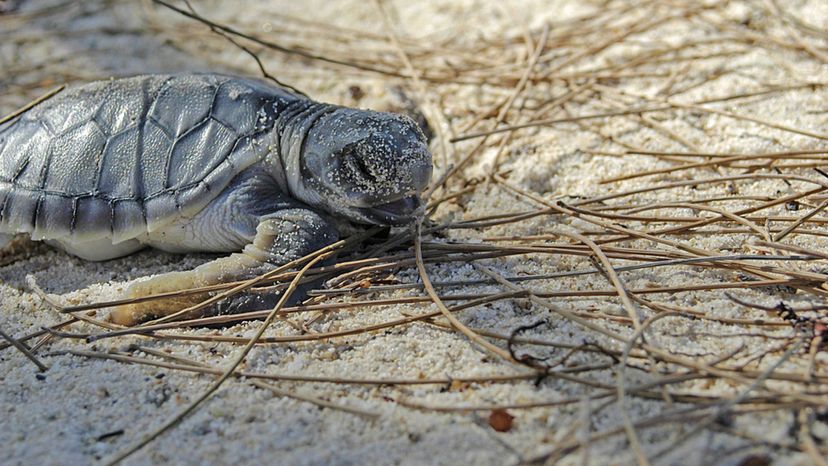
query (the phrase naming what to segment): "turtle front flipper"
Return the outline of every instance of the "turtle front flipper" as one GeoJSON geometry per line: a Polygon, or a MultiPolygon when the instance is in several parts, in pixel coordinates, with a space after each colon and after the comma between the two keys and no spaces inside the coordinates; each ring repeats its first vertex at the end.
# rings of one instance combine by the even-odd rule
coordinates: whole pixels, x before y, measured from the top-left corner
{"type": "MultiPolygon", "coordinates": [[[[261,218],[258,224],[254,240],[241,252],[209,262],[189,271],[171,272],[159,275],[144,281],[132,284],[127,290],[126,298],[135,298],[201,287],[256,277],[296,259],[300,258],[336,241],[338,237],[336,229],[315,212],[307,209],[286,209],[261,218]]],[[[110,322],[127,326],[135,325],[148,320],[166,316],[200,303],[210,296],[206,293],[199,293],[143,302],[117,307],[110,313],[110,322]]],[[[246,295],[221,306],[221,311],[244,312],[275,303],[273,296],[261,295],[246,295]]],[[[218,308],[203,310],[210,313],[216,313],[218,308]]]]}

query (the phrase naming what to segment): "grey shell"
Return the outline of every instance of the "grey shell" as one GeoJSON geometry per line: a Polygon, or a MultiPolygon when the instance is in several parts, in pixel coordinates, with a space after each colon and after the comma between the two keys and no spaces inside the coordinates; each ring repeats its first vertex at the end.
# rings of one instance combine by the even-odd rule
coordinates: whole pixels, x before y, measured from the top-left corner
{"type": "Polygon", "coordinates": [[[0,128],[0,231],[30,233],[33,239],[74,239],[86,241],[108,237],[118,243],[155,230],[181,217],[195,214],[221,193],[237,174],[266,156],[268,149],[258,138],[272,129],[280,112],[301,98],[285,90],[257,80],[211,75],[188,74],[171,76],[146,76],[98,82],[63,92],[0,128]]]}

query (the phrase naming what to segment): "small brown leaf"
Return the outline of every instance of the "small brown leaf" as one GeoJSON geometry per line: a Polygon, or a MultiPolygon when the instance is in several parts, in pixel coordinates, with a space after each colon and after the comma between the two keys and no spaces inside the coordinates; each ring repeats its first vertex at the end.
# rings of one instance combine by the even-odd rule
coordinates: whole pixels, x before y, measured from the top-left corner
{"type": "Polygon", "coordinates": [[[504,409],[496,409],[491,412],[488,421],[489,425],[496,431],[501,432],[507,432],[512,429],[514,417],[504,409]]]}
{"type": "Polygon", "coordinates": [[[362,89],[362,88],[356,85],[351,85],[348,90],[352,98],[356,101],[358,101],[362,99],[365,95],[365,93],[362,89]]]}
{"type": "Polygon", "coordinates": [[[764,455],[753,454],[755,455],[749,455],[742,459],[738,466],[769,466],[771,463],[770,458],[764,455]]]}

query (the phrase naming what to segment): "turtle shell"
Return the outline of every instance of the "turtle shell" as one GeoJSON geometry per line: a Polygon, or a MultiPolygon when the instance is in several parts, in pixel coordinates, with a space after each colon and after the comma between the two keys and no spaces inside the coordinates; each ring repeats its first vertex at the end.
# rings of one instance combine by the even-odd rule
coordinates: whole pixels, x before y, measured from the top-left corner
{"type": "Polygon", "coordinates": [[[110,237],[115,244],[155,230],[183,217],[194,215],[220,194],[236,175],[265,156],[268,149],[260,140],[272,128],[280,111],[299,97],[283,89],[255,79],[206,74],[142,76],[96,82],[61,93],[0,128],[0,231],[30,233],[33,239],[60,239],[86,241],[110,237]]]}

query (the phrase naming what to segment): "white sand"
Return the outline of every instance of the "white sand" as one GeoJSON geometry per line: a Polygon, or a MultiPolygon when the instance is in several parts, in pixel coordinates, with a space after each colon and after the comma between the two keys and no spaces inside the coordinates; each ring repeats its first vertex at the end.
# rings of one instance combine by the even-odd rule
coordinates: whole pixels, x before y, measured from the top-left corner
{"type": "MultiPolygon", "coordinates": [[[[376,421],[280,396],[231,380],[192,416],[128,460],[127,464],[225,464],[229,463],[338,464],[514,464],[550,450],[582,416],[583,405],[509,411],[516,417],[513,430],[499,434],[486,425],[487,412],[447,414],[407,409],[391,399],[443,406],[507,404],[585,396],[589,389],[558,377],[540,383],[396,387],[281,382],[278,387],[379,413],[376,421]]],[[[80,340],[58,340],[38,352],[50,369],[41,381],[33,365],[14,349],[0,351],[0,464],[88,464],[117,452],[175,414],[209,385],[211,379],[168,370],[47,353],[67,349],[125,349],[137,343],[224,367],[238,350],[230,346],[124,338],[87,344],[80,340]],[[124,434],[99,440],[100,435],[119,430],[124,434]]],[[[4,114],[63,81],[192,69],[257,74],[252,60],[224,41],[201,34],[203,40],[184,43],[169,34],[171,26],[201,31],[168,10],[123,5],[112,11],[99,9],[108,2],[88,2],[51,16],[37,16],[22,24],[0,18],[0,114],[4,114]],[[31,68],[46,62],[56,64],[47,70],[31,68]],[[103,27],[132,32],[108,34],[103,27]]],[[[244,368],[260,372],[364,378],[454,377],[513,373],[513,367],[481,352],[464,337],[422,323],[322,342],[264,345],[253,350],[244,368]]],[[[106,263],[89,263],[29,242],[29,256],[0,268],[0,329],[17,337],[62,319],[25,286],[26,274],[67,303],[117,299],[132,280],[166,271],[190,268],[206,260],[148,251],[106,263]]],[[[590,155],[582,150],[622,150],[576,124],[518,131],[501,156],[510,182],[547,198],[620,192],[653,182],[711,177],[712,171],[683,172],[609,185],[598,185],[603,178],[671,164],[642,156],[608,157],[590,155]]],[[[391,3],[398,34],[425,45],[445,42],[453,50],[534,31],[534,41],[544,21],[559,22],[597,9],[580,1],[444,1],[391,3]]],[[[694,54],[733,50],[734,55],[692,62],[667,63],[651,70],[688,75],[679,88],[716,68],[731,71],[676,98],[690,102],[803,81],[828,82],[828,66],[803,53],[784,48],[759,48],[725,40],[693,49],[694,54]]],[[[270,39],[302,43],[302,27],[273,15],[283,13],[383,35],[382,19],[372,2],[197,2],[200,13],[270,39]]],[[[769,455],[781,464],[809,464],[807,456],[763,445],[763,440],[798,443],[790,434],[794,414],[786,412],[738,417],[737,430],[756,436],[757,442],[707,430],[659,459],[659,464],[736,464],[750,454],[769,455]]],[[[751,153],[824,147],[824,141],[714,115],[672,112],[651,115],[659,124],[683,136],[702,151],[751,153]]],[[[265,53],[267,69],[322,101],[388,109],[392,85],[403,85],[415,97],[411,82],[353,70],[325,71],[317,64],[265,53]],[[348,89],[356,84],[367,94],[357,103],[348,89]]],[[[744,329],[704,321],[670,318],[653,325],[649,340],[669,350],[711,361],[743,344],[750,355],[779,341],[743,337],[715,338],[691,333],[735,334],[744,329]]],[[[549,324],[526,334],[558,342],[605,341],[542,308],[517,299],[484,306],[459,314],[465,324],[507,334],[517,327],[548,318],[549,324]]],[[[819,87],[729,102],[716,107],[820,133],[828,129],[828,92],[819,87]]],[[[571,72],[621,61],[645,48],[720,36],[694,22],[678,20],[633,37],[567,70],[571,72]]],[[[512,91],[508,88],[445,85],[428,87],[455,129],[467,127],[469,110],[486,111],[512,91]]],[[[442,221],[538,208],[490,185],[441,208],[434,217],[442,221]]],[[[623,273],[627,288],[732,281],[733,274],[699,268],[674,267],[623,273]]],[[[655,150],[691,151],[632,117],[603,121],[602,131],[632,146],[655,150]]],[[[400,305],[336,312],[310,326],[314,332],[331,331],[387,321],[426,307],[400,305]]],[[[588,268],[588,261],[576,257],[534,256],[484,261],[506,276],[588,268]]],[[[488,236],[590,230],[581,220],[558,226],[556,217],[538,217],[518,224],[481,230],[452,230],[449,237],[469,241],[488,236]]],[[[656,299],[723,317],[768,318],[766,314],[739,308],[719,293],[680,293],[656,299]]],[[[729,194],[719,183],[638,195],[624,200],[636,204],[729,194]]],[[[682,239],[689,244],[725,254],[749,253],[754,234],[682,239]]],[[[590,464],[628,464],[634,459],[622,434],[589,450],[590,464]]],[[[822,0],[778,2],[815,27],[828,28],[828,7],[822,0]]],[[[587,276],[533,283],[535,290],[604,289],[610,287],[601,277],[587,276]]],[[[646,453],[653,455],[682,431],[672,426],[639,431],[646,453]]],[[[432,281],[482,278],[470,265],[449,264],[428,267],[432,281]]],[[[739,193],[778,197],[803,188],[804,184],[739,183],[739,193]]],[[[726,396],[741,392],[743,386],[697,381],[678,386],[683,393],[726,396]]],[[[617,301],[580,299],[559,302],[567,309],[625,313],[617,301]]],[[[676,408],[664,402],[632,398],[628,407],[632,418],[639,419],[676,408]]],[[[764,20],[754,2],[733,2],[722,21],[764,20]]],[[[591,418],[591,433],[619,426],[623,419],[617,406],[591,418]]],[[[496,145],[476,157],[465,174],[468,179],[489,173],[496,145]]],[[[796,303],[805,298],[772,290],[740,294],[771,305],[781,299],[796,303]]],[[[626,79],[620,88],[639,93],[657,92],[662,80],[626,79]]],[[[786,241],[815,248],[826,247],[823,237],[791,236],[786,241]]],[[[579,114],[609,111],[605,105],[582,101],[572,108],[579,114]]],[[[395,51],[387,44],[366,50],[399,64],[395,51]]],[[[615,385],[614,371],[596,371],[579,375],[615,385]]],[[[258,322],[222,330],[227,335],[251,336],[258,322]]],[[[541,84],[531,90],[532,95],[559,96],[562,88],[541,84]]],[[[327,40],[318,52],[333,55],[352,48],[327,40]]],[[[295,335],[291,326],[277,321],[266,335],[295,335]]],[[[577,364],[611,362],[605,356],[577,355],[577,364]]],[[[648,380],[646,373],[627,371],[628,386],[648,380]]],[[[402,282],[417,281],[416,270],[403,270],[395,276],[402,282]]],[[[475,144],[467,141],[454,147],[460,158],[475,144]]],[[[491,286],[455,292],[495,292],[503,289],[491,286]]],[[[790,328],[762,329],[770,334],[790,335],[790,328]]],[[[44,7],[41,2],[25,2],[23,12],[44,7]]],[[[74,325],[70,331],[91,332],[94,327],[74,325]]],[[[584,458],[578,452],[564,460],[576,464],[584,458]]],[[[782,369],[801,372],[803,366],[789,363],[782,369]]],[[[217,330],[197,329],[185,333],[212,334],[217,330]]],[[[825,437],[825,426],[817,423],[815,434],[825,437]]],[[[629,335],[627,326],[606,324],[629,335]]],[[[503,61],[494,53],[482,60],[503,61]]],[[[796,265],[808,271],[817,264],[796,265]]]]}

